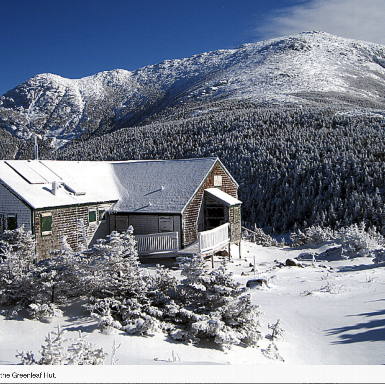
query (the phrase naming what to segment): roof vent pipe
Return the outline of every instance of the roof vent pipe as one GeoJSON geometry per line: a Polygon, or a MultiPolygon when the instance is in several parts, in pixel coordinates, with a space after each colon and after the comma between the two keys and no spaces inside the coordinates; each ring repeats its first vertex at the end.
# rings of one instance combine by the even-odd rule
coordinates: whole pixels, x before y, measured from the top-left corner
{"type": "Polygon", "coordinates": [[[56,195],[56,194],[58,187],[58,183],[55,181],[53,181],[52,184],[52,194],[55,195],[56,195]]]}
{"type": "Polygon", "coordinates": [[[39,138],[41,141],[42,137],[42,136],[35,133],[33,133],[34,141],[34,159],[37,160],[38,160],[39,155],[38,152],[38,143],[37,139],[39,138]]]}

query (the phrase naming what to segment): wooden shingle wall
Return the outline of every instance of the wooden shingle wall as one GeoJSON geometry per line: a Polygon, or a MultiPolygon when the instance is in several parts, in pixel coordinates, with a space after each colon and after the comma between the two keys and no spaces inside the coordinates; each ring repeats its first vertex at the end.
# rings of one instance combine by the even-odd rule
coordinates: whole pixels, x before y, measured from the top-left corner
{"type": "Polygon", "coordinates": [[[237,186],[225,171],[219,163],[217,163],[208,177],[186,209],[183,218],[183,235],[184,245],[186,246],[197,240],[198,236],[198,219],[203,199],[204,190],[215,186],[214,181],[214,176],[222,176],[222,186],[218,188],[233,197],[238,199],[237,192],[237,186]]]}
{"type": "Polygon", "coordinates": [[[111,204],[99,204],[101,205],[78,206],[68,207],[34,212],[35,228],[37,247],[38,259],[50,257],[50,252],[54,250],[58,250],[62,249],[62,242],[63,236],[66,236],[68,244],[76,251],[81,249],[85,242],[84,237],[86,238],[87,246],[92,245],[99,238],[104,238],[110,234],[109,221],[109,217],[107,213],[104,221],[98,221],[98,209],[102,209],[106,211],[110,208],[111,204]],[[42,235],[41,222],[42,214],[48,213],[52,214],[52,234],[42,235]],[[89,223],[89,210],[96,210],[97,217],[97,221],[93,223],[89,223]],[[80,225],[80,220],[84,224],[80,225]]]}
{"type": "Polygon", "coordinates": [[[231,233],[231,242],[237,242],[241,241],[241,208],[239,207],[230,207],[230,213],[231,233]]]}

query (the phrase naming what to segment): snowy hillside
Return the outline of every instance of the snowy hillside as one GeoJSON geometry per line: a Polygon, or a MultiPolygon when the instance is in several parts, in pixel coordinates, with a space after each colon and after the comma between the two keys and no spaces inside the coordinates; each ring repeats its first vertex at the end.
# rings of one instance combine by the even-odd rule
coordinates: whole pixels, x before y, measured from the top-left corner
{"type": "Polygon", "coordinates": [[[262,42],[243,45],[235,49],[214,51],[183,59],[169,60],[131,72],[119,69],[80,79],[67,79],[51,74],[39,74],[4,94],[0,100],[0,127],[21,138],[28,138],[33,131],[55,139],[58,146],[83,135],[92,135],[139,124],[171,107],[184,104],[186,109],[197,110],[196,105],[201,105],[200,112],[204,111],[204,102],[224,100],[244,100],[270,104],[284,103],[319,106],[334,104],[351,108],[385,108],[385,47],[379,45],[342,38],[320,32],[309,32],[262,42]]]}

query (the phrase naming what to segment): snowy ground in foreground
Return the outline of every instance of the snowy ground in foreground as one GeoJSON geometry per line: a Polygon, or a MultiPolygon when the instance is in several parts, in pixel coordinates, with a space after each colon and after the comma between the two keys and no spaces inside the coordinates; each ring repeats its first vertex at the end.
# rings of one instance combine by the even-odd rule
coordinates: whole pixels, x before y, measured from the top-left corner
{"type": "MultiPolygon", "coordinates": [[[[312,265],[311,261],[302,261],[306,268],[279,266],[279,262],[285,263],[287,258],[294,258],[307,249],[263,247],[243,241],[241,260],[236,252],[229,267],[234,273],[234,278],[245,285],[248,280],[256,278],[267,279],[267,287],[250,289],[254,301],[263,313],[260,317],[263,337],[272,332],[267,328],[280,318],[285,340],[276,342],[279,353],[285,361],[284,363],[266,358],[261,351],[271,343],[266,337],[259,344],[260,348],[233,347],[230,351],[223,351],[213,343],[204,342],[196,346],[173,342],[161,333],[151,337],[130,336],[118,330],[108,336],[99,332],[94,321],[89,318],[78,302],[65,309],[65,317],[54,319],[50,324],[29,320],[6,320],[0,315],[0,364],[9,366],[20,362],[15,356],[17,350],[34,352],[36,357],[40,357],[39,351],[46,335],[58,324],[69,331],[67,337],[76,337],[78,329],[87,335],[87,340],[109,353],[105,363],[109,365],[113,341],[121,345],[117,352],[118,365],[141,365],[140,372],[148,371],[143,365],[150,365],[162,372],[169,372],[181,365],[221,365],[216,371],[227,372],[223,365],[242,366],[258,375],[259,365],[269,366],[269,371],[297,365],[380,365],[385,364],[385,268],[376,266],[370,258],[356,258],[347,260],[321,261],[312,265]],[[255,274],[250,266],[255,259],[256,269],[255,274]]],[[[326,244],[311,251],[322,252],[333,245],[326,244]]],[[[190,369],[185,372],[204,372],[204,367],[190,369]]],[[[180,377],[175,381],[195,381],[192,375],[188,379],[180,377]]],[[[130,381],[132,376],[120,379],[130,381]]]]}

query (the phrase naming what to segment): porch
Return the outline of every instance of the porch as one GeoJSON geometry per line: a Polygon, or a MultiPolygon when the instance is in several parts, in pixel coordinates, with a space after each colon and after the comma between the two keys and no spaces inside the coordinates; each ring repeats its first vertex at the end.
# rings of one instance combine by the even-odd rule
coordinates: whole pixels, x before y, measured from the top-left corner
{"type": "Polygon", "coordinates": [[[230,223],[226,223],[218,227],[198,233],[198,240],[183,249],[179,249],[179,239],[178,232],[159,233],[147,235],[139,235],[135,236],[137,243],[137,248],[139,256],[154,257],[175,257],[185,255],[190,255],[199,254],[206,256],[213,254],[218,251],[223,249],[230,244],[230,237],[229,233],[230,227],[230,223]]]}

